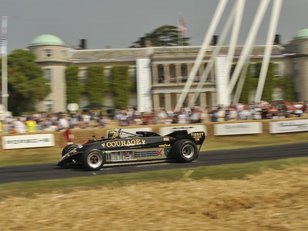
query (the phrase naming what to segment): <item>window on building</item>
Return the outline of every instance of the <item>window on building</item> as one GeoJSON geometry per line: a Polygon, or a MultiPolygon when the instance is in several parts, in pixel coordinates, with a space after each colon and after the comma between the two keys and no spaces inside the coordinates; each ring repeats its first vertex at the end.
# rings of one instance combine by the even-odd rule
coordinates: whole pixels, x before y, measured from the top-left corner
{"type": "Polygon", "coordinates": [[[132,90],[135,91],[136,91],[137,87],[137,80],[136,67],[134,66],[130,66],[128,71],[129,73],[129,77],[132,83],[133,83],[133,87],[132,90]]]}
{"type": "Polygon", "coordinates": [[[249,68],[250,74],[252,77],[258,77],[258,73],[257,66],[255,63],[251,63],[249,68]]]}
{"type": "Polygon", "coordinates": [[[162,64],[159,64],[157,68],[158,68],[158,82],[160,83],[164,83],[165,78],[164,73],[164,68],[162,64]]]}
{"type": "Polygon", "coordinates": [[[194,78],[194,82],[199,82],[200,80],[200,69],[198,69],[196,74],[194,78]]]}
{"type": "Polygon", "coordinates": [[[283,90],[280,88],[278,87],[273,89],[272,99],[275,100],[283,100],[284,98],[283,90]]]}
{"type": "Polygon", "coordinates": [[[159,104],[160,108],[165,108],[165,98],[164,94],[159,94],[159,104]]]}
{"type": "Polygon", "coordinates": [[[52,112],[53,110],[53,101],[49,100],[47,100],[44,102],[45,106],[45,111],[48,112],[52,112]]]}
{"type": "Polygon", "coordinates": [[[111,81],[112,79],[111,67],[112,68],[111,66],[105,66],[104,69],[104,74],[105,78],[107,81],[111,81]]]}
{"type": "Polygon", "coordinates": [[[182,82],[186,82],[188,78],[188,71],[187,64],[181,64],[181,70],[182,82]]]}
{"type": "Polygon", "coordinates": [[[174,64],[172,64],[169,66],[170,70],[169,68],[170,74],[170,81],[171,83],[175,83],[176,81],[176,68],[174,64]]]}
{"type": "MultiPolygon", "coordinates": [[[[213,78],[214,79],[213,67],[212,69],[211,67],[211,69],[208,74],[208,75],[205,80],[207,82],[214,82],[213,78]]],[[[210,65],[208,63],[204,63],[203,66],[203,71],[202,75],[204,73],[207,68],[207,65],[210,65]]]]}
{"type": "Polygon", "coordinates": [[[280,63],[275,63],[274,62],[273,67],[274,76],[279,77],[282,75],[281,72],[281,67],[280,63]]]}
{"type": "Polygon", "coordinates": [[[85,68],[80,68],[79,72],[78,74],[80,83],[84,85],[87,83],[87,69],[85,68]]]}
{"type": "Polygon", "coordinates": [[[248,96],[248,102],[250,103],[254,103],[255,101],[256,91],[257,90],[253,89],[249,91],[248,96]]]}
{"type": "Polygon", "coordinates": [[[47,68],[43,70],[43,73],[45,78],[48,82],[50,84],[52,80],[52,69],[48,68],[47,68]]]}
{"type": "Polygon", "coordinates": [[[47,57],[51,57],[53,54],[52,49],[44,49],[44,56],[47,57]]]}

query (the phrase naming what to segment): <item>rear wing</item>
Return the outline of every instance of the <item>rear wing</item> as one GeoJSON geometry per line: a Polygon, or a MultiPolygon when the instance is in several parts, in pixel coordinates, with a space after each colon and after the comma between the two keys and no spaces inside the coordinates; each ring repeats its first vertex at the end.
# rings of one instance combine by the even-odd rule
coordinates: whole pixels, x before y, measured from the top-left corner
{"type": "Polygon", "coordinates": [[[202,145],[204,141],[206,136],[204,131],[200,131],[188,133],[187,130],[177,130],[179,131],[175,131],[167,135],[168,136],[170,136],[176,139],[176,140],[183,139],[189,139],[193,141],[196,145],[202,145]]]}

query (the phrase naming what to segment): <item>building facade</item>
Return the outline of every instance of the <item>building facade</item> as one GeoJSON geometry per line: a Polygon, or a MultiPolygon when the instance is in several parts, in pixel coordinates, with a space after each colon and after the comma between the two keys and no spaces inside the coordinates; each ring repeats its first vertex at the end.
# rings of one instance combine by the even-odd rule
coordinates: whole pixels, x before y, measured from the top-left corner
{"type": "MultiPolygon", "coordinates": [[[[149,101],[152,106],[151,110],[157,110],[164,108],[169,111],[174,109],[185,85],[200,48],[199,46],[168,47],[153,47],[118,49],[87,49],[84,47],[80,49],[67,48],[61,39],[53,35],[44,34],[36,37],[27,48],[36,55],[38,64],[42,67],[45,76],[48,80],[51,87],[52,91],[48,97],[37,105],[37,110],[44,111],[62,112],[67,110],[66,99],[65,70],[68,65],[75,65],[79,67],[79,73],[80,81],[83,82],[87,79],[87,69],[89,65],[100,64],[104,66],[105,76],[109,76],[111,67],[115,65],[125,65],[129,66],[129,73],[132,81],[138,83],[136,92],[132,93],[129,105],[137,107],[145,102],[145,100],[149,101]],[[150,78],[146,80],[149,83],[137,81],[147,77],[143,74],[149,72],[150,78]],[[147,65],[140,64],[139,60],[149,60],[147,65]],[[149,97],[143,97],[142,94],[148,94],[149,97]],[[150,86],[145,90],[145,86],[150,86]]],[[[271,62],[274,67],[274,73],[276,77],[282,77],[291,78],[294,82],[297,100],[308,100],[308,28],[298,32],[295,36],[293,40],[286,45],[277,44],[273,46],[273,50],[271,56],[271,62]]],[[[217,91],[215,65],[210,58],[215,46],[210,46],[205,55],[198,69],[183,105],[184,106],[191,106],[212,107],[217,105],[217,91]],[[200,83],[203,74],[208,65],[211,65],[206,79],[200,83]],[[201,84],[201,88],[197,91],[196,87],[201,84]]],[[[249,58],[249,64],[262,63],[265,46],[255,46],[249,58]]],[[[111,95],[105,98],[105,102],[101,102],[108,108],[113,108],[113,100],[111,95]]],[[[283,99],[283,89],[278,88],[274,92],[273,99],[283,99]]],[[[235,64],[240,55],[243,47],[237,46],[233,63],[235,64]]],[[[89,103],[85,95],[79,104],[81,108],[89,103]]],[[[219,55],[226,55],[228,51],[228,47],[222,47],[219,55]]],[[[251,101],[255,93],[253,90],[251,96],[251,101]]]]}

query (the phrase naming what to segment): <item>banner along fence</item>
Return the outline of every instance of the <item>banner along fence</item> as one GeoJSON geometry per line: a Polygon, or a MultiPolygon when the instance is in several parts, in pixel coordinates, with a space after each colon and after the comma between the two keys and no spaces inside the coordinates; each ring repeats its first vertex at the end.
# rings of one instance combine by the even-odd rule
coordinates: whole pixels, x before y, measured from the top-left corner
{"type": "MultiPolygon", "coordinates": [[[[189,132],[196,131],[204,131],[208,137],[219,136],[257,135],[262,134],[269,134],[273,135],[285,133],[289,133],[308,132],[308,119],[292,119],[294,118],[286,120],[273,120],[251,121],[243,121],[221,122],[213,123],[211,122],[199,124],[164,124],[154,125],[121,127],[123,131],[134,133],[137,131],[152,131],[161,135],[165,135],[179,129],[185,129],[189,132]]],[[[63,131],[56,132],[50,132],[32,133],[8,135],[1,135],[0,149],[12,149],[33,148],[56,147],[64,147],[67,142],[63,131]]],[[[83,143],[92,136],[96,136],[97,138],[106,137],[108,130],[117,127],[109,127],[105,128],[98,128],[76,129],[71,130],[74,136],[74,143],[83,143]]]]}

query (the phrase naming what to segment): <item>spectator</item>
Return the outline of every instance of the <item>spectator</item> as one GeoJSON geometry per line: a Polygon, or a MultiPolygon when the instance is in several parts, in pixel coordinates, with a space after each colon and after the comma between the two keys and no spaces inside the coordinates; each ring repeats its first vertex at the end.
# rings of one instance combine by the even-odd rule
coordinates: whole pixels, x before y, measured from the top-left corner
{"type": "Polygon", "coordinates": [[[157,123],[160,124],[164,124],[166,119],[168,118],[168,115],[164,108],[161,108],[157,114],[157,123]]]}
{"type": "Polygon", "coordinates": [[[297,117],[301,117],[303,112],[303,104],[300,102],[298,102],[294,104],[295,111],[294,112],[295,116],[297,117]]]}
{"type": "Polygon", "coordinates": [[[188,123],[188,118],[187,113],[186,115],[184,108],[183,110],[183,107],[177,116],[177,123],[181,124],[185,124],[188,123]]]}
{"type": "Polygon", "coordinates": [[[58,123],[58,129],[60,130],[64,130],[69,128],[70,126],[69,127],[69,122],[65,115],[63,115],[65,114],[61,115],[59,120],[58,123]]]}
{"type": "Polygon", "coordinates": [[[31,116],[29,117],[28,117],[25,123],[26,123],[27,132],[36,132],[37,126],[36,122],[31,116]]]}
{"type": "Polygon", "coordinates": [[[200,123],[201,121],[201,112],[200,108],[195,106],[192,111],[191,119],[191,123],[200,123]]]}
{"type": "Polygon", "coordinates": [[[210,114],[211,120],[211,122],[217,122],[218,120],[218,113],[217,109],[213,109],[210,114]]]}
{"type": "Polygon", "coordinates": [[[217,121],[219,122],[223,122],[225,117],[225,111],[220,105],[217,110],[217,121]]]}
{"type": "Polygon", "coordinates": [[[129,116],[128,116],[126,111],[124,110],[122,110],[120,115],[119,118],[120,126],[128,126],[129,124],[129,116]]]}
{"type": "Polygon", "coordinates": [[[236,120],[238,117],[238,112],[237,112],[235,107],[233,106],[231,107],[230,108],[229,116],[230,120],[236,120]]]}
{"type": "Polygon", "coordinates": [[[14,122],[14,127],[17,133],[26,133],[27,129],[26,130],[26,125],[22,122],[20,117],[18,117],[14,122]]]}
{"type": "Polygon", "coordinates": [[[3,131],[3,120],[1,118],[0,123],[0,133],[4,132],[3,131]]]}

